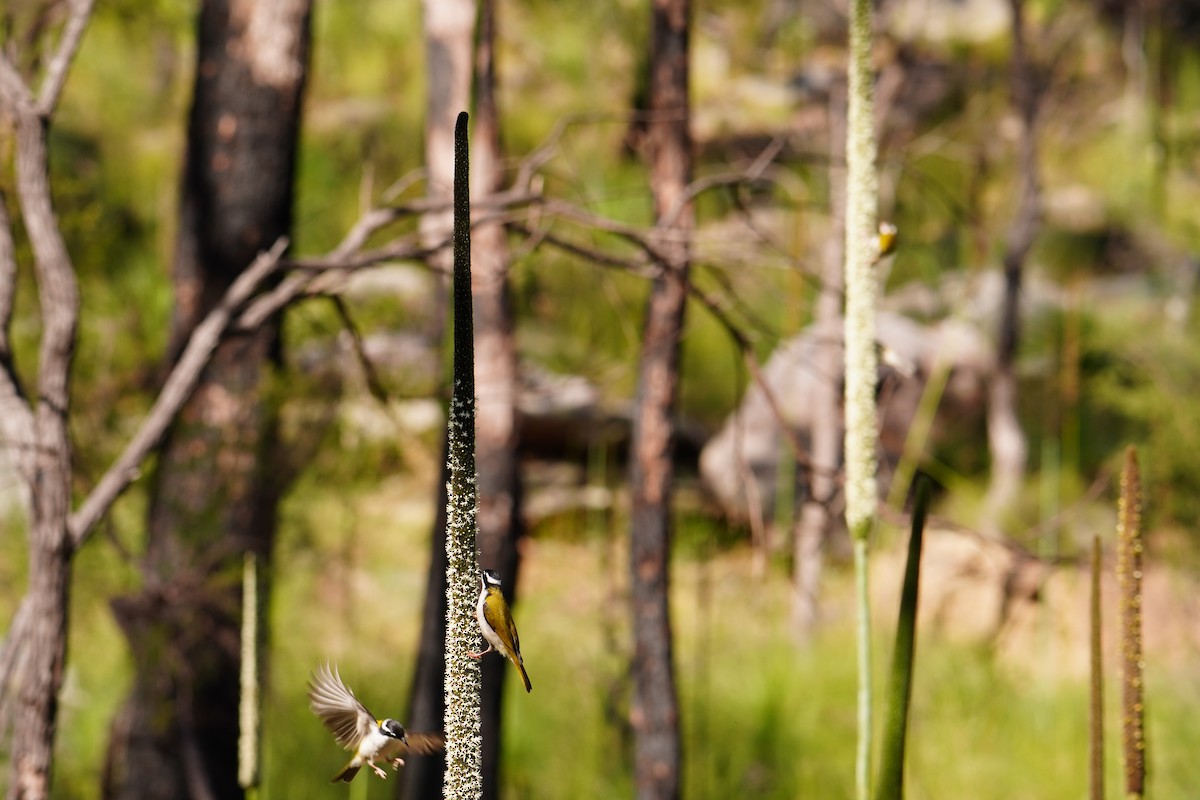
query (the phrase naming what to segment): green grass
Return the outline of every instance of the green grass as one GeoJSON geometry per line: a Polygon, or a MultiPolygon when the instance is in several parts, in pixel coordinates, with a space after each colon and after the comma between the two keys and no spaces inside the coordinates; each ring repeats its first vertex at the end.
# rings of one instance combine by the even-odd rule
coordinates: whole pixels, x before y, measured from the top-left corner
{"type": "MultiPolygon", "coordinates": [[[[684,784],[687,797],[840,798],[852,796],[855,692],[848,575],[836,568],[829,573],[828,627],[808,648],[796,647],[788,632],[788,585],[778,566],[762,580],[753,576],[750,555],[742,545],[705,548],[681,549],[673,573],[677,665],[686,756],[684,784]]],[[[386,478],[371,492],[335,492],[310,479],[286,502],[271,615],[270,685],[265,698],[265,797],[292,797],[339,791],[326,783],[345,757],[308,709],[303,688],[310,669],[327,658],[338,662],[347,681],[377,715],[403,715],[413,663],[428,546],[431,486],[386,478]]],[[[510,679],[505,748],[505,799],[628,796],[631,791],[628,745],[622,726],[628,706],[625,543],[597,537],[529,541],[516,615],[535,692],[527,695],[510,679]]],[[[913,698],[908,780],[911,797],[1036,798],[1081,796],[1086,782],[1086,687],[1079,679],[1024,678],[1019,669],[998,666],[987,649],[961,647],[922,633],[913,698]]],[[[128,587],[130,576],[105,543],[96,541],[80,561],[73,648],[59,741],[57,797],[96,798],[108,724],[128,682],[128,657],[103,598],[128,587]]],[[[1199,780],[1194,719],[1200,708],[1200,678],[1152,668],[1148,680],[1151,757],[1150,797],[1184,797],[1199,780]]],[[[879,608],[877,686],[882,690],[894,612],[879,608]]],[[[390,798],[393,786],[365,774],[356,779],[358,797],[390,798]]],[[[1116,752],[1109,755],[1110,784],[1119,782],[1116,752]]],[[[1116,730],[1116,703],[1109,699],[1110,730],[1116,730]]]]}

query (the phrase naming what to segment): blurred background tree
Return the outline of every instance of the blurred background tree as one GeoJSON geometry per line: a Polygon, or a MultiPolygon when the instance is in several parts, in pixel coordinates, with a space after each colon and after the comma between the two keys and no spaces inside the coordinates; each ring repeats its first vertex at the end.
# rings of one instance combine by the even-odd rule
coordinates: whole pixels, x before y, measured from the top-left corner
{"type": "MultiPolygon", "coordinates": [[[[115,798],[242,797],[237,771],[241,588],[240,569],[244,552],[252,552],[269,580],[277,521],[277,506],[296,462],[279,443],[276,371],[281,357],[279,321],[275,316],[253,330],[232,334],[218,348],[191,398],[160,445],[149,490],[145,542],[138,564],[143,576],[141,590],[114,599],[113,611],[134,655],[135,672],[131,694],[114,719],[105,770],[105,796],[115,798]]],[[[199,9],[193,91],[172,267],[174,306],[166,359],[175,360],[192,331],[260,252],[291,232],[295,164],[310,46],[311,0],[256,2],[205,0],[199,9]]]]}
{"type": "MultiPolygon", "coordinates": [[[[1012,93],[1012,21],[1007,0],[933,4],[893,0],[879,4],[877,60],[882,212],[901,229],[897,255],[880,264],[887,343],[916,370],[887,372],[879,388],[884,479],[911,457],[942,484],[927,547],[978,541],[938,529],[938,519],[994,523],[1011,553],[1044,557],[1031,594],[1001,554],[960,564],[978,595],[945,604],[913,691],[921,729],[910,742],[910,780],[932,795],[1080,794],[1085,764],[1053,756],[1082,741],[1084,692],[1069,667],[1070,563],[1095,531],[1111,531],[1111,466],[1130,440],[1143,451],[1151,573],[1165,556],[1186,571],[1148,580],[1148,601],[1168,610],[1157,634],[1148,630],[1151,740],[1187,742],[1200,688],[1178,665],[1200,646],[1187,621],[1195,560],[1195,315],[1195,110],[1200,104],[1198,3],[1023,2],[1038,103],[1036,138],[1027,148],[1012,93]],[[1026,471],[1000,518],[984,511],[991,462],[985,423],[1000,321],[1005,240],[1022,194],[1021,154],[1036,149],[1041,213],[1021,270],[1015,416],[1028,442],[1026,471]],[[956,639],[954,610],[1005,596],[982,638],[956,639]],[[906,445],[913,421],[932,408],[927,438],[906,445]],[[1028,682],[1023,669],[1055,674],[1054,682],[1028,682]],[[965,755],[950,765],[936,755],[951,746],[965,755]]],[[[695,7],[690,32],[695,225],[676,405],[671,602],[682,748],[681,793],[696,796],[849,796],[853,713],[839,477],[823,492],[796,453],[814,449],[813,386],[835,387],[815,321],[830,221],[837,80],[844,72],[845,13],[836,3],[717,1],[695,7]],[[791,637],[791,587],[804,581],[802,549],[785,536],[803,504],[831,512],[817,621],[803,647],[791,637]],[[756,372],[774,388],[782,423],[764,397],[756,372]]],[[[517,618],[536,691],[504,703],[500,797],[571,797],[632,792],[628,541],[630,497],[624,476],[651,261],[644,248],[655,213],[648,173],[630,154],[630,100],[648,88],[649,4],[499,3],[496,45],[501,187],[538,188],[547,201],[505,217],[517,381],[516,461],[523,484],[517,618]]],[[[264,779],[270,792],[309,794],[341,757],[302,703],[307,671],[329,657],[374,709],[406,718],[440,477],[440,278],[416,259],[397,259],[336,286],[342,307],[308,302],[278,318],[278,343],[237,364],[257,376],[264,429],[248,425],[234,444],[259,454],[288,441],[286,459],[256,462],[241,488],[279,493],[276,524],[230,534],[214,518],[185,532],[215,537],[180,562],[233,589],[205,595],[219,619],[235,615],[237,552],[273,541],[264,779]]],[[[180,209],[198,54],[196,2],[116,0],[97,7],[48,137],[55,210],[80,283],[80,333],[72,387],[73,493],[81,500],[120,451],[177,351],[172,261],[188,231],[180,209]]],[[[301,258],[330,249],[369,206],[423,203],[428,72],[419,3],[316,4],[311,69],[298,123],[292,253],[301,258]]],[[[149,670],[126,651],[108,603],[142,595],[167,562],[152,531],[172,500],[197,504],[238,473],[221,465],[186,493],[162,494],[162,477],[134,484],[75,560],[70,641],[57,737],[55,797],[98,797],[111,724],[128,690],[144,696],[149,670]]],[[[32,387],[39,333],[29,234],[15,221],[11,345],[19,385],[32,387]]],[[[27,75],[45,64],[67,4],[24,0],[3,6],[4,48],[27,75]]],[[[8,624],[31,577],[19,480],[7,479],[1,551],[0,618],[8,624]]],[[[1149,792],[1183,797],[1200,779],[1183,746],[1157,752],[1149,792]]],[[[0,190],[14,198],[13,137],[5,118],[0,190]]],[[[149,475],[171,470],[178,431],[149,475]]],[[[888,581],[886,529],[878,580],[888,581]]]]}

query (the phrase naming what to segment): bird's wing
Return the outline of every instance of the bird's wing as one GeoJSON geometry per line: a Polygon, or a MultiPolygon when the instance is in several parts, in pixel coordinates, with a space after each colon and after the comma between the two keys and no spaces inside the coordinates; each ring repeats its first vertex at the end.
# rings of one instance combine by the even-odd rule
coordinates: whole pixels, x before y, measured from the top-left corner
{"type": "Polygon", "coordinates": [[[427,755],[440,752],[444,749],[445,743],[444,736],[440,734],[407,732],[406,737],[409,751],[418,755],[427,755]]]}
{"type": "Polygon", "coordinates": [[[510,613],[505,613],[507,607],[506,603],[497,604],[491,603],[484,603],[484,617],[488,624],[497,634],[507,649],[511,651],[511,657],[519,657],[520,647],[516,628],[510,613]]]}
{"type": "Polygon", "coordinates": [[[335,667],[331,670],[326,664],[317,669],[309,685],[310,708],[333,734],[339,745],[348,750],[355,749],[361,741],[378,723],[372,714],[343,683],[335,667]]]}

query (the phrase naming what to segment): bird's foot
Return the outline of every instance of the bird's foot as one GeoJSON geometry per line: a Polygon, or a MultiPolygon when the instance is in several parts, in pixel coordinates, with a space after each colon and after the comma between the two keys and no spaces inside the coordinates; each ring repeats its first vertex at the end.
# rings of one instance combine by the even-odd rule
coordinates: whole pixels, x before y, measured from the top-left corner
{"type": "Polygon", "coordinates": [[[402,757],[397,757],[392,760],[392,766],[394,770],[397,770],[406,763],[402,757]]]}
{"type": "Polygon", "coordinates": [[[370,766],[374,771],[381,779],[386,780],[387,776],[386,772],[375,764],[371,763],[370,766]]]}
{"type": "Polygon", "coordinates": [[[494,651],[494,647],[490,645],[486,650],[479,652],[468,652],[467,655],[471,658],[478,660],[483,657],[482,656],[494,651]]]}

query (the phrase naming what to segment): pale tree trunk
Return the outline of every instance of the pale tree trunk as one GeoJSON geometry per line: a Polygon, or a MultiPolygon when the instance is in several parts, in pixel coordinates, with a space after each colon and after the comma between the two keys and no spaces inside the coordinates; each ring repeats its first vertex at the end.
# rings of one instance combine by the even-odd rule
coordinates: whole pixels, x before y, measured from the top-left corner
{"type": "MultiPolygon", "coordinates": [[[[477,226],[472,231],[472,271],[476,392],[477,396],[476,441],[480,566],[498,571],[510,603],[515,602],[519,567],[520,506],[521,486],[517,458],[517,359],[513,334],[514,326],[508,281],[509,263],[505,229],[498,223],[477,226]]],[[[502,181],[500,127],[496,93],[495,50],[496,40],[496,0],[481,0],[475,58],[475,106],[471,171],[472,197],[477,203],[500,190],[502,181]]],[[[503,677],[510,671],[507,659],[487,658],[482,663],[483,762],[483,797],[500,797],[500,758],[502,747],[503,677]]]]}
{"type": "MultiPolygon", "coordinates": [[[[66,657],[71,566],[74,549],[69,533],[72,457],[68,426],[71,363],[74,356],[79,309],[78,289],[71,260],[59,231],[50,197],[47,144],[48,120],[31,107],[17,105],[17,189],[25,225],[33,251],[42,319],[36,405],[33,412],[33,451],[22,458],[30,467],[31,492],[28,590],[20,612],[24,617],[23,657],[14,679],[17,684],[8,797],[12,800],[37,800],[48,797],[58,703],[66,657]]],[[[28,406],[19,414],[28,420],[28,406]]]]}
{"type": "MultiPolygon", "coordinates": [[[[837,479],[843,437],[840,384],[844,363],[841,345],[832,341],[822,340],[814,366],[821,378],[813,392],[813,417],[808,489],[795,527],[792,613],[793,631],[801,640],[810,635],[818,623],[820,582],[823,569],[824,553],[832,519],[831,506],[837,490],[837,479]]],[[[841,317],[843,286],[845,195],[845,86],[839,83],[832,87],[828,105],[830,160],[829,174],[831,221],[823,255],[824,260],[821,291],[816,305],[815,328],[826,335],[835,330],[841,317]]]]}
{"type": "MultiPolygon", "coordinates": [[[[453,182],[453,134],[456,114],[469,108],[471,97],[472,65],[476,10],[474,0],[422,0],[426,56],[425,170],[427,179],[427,196],[446,201],[447,210],[426,214],[421,218],[420,229],[424,245],[433,246],[449,242],[453,227],[452,213],[449,207],[453,182]]],[[[452,259],[449,247],[430,256],[429,262],[439,277],[439,294],[431,306],[430,336],[432,341],[441,341],[445,331],[448,290],[452,259]]]]}
{"type": "MultiPolygon", "coordinates": [[[[0,118],[15,125],[16,185],[25,230],[31,246],[40,307],[41,335],[36,384],[36,403],[23,395],[9,338],[18,265],[6,199],[0,198],[0,443],[26,486],[30,535],[28,589],[0,650],[0,717],[14,720],[8,797],[35,800],[49,796],[58,696],[64,678],[72,558],[123,490],[135,479],[140,465],[189,396],[235,310],[251,296],[277,264],[282,249],[277,246],[234,289],[187,348],[187,354],[172,371],[154,405],[124,449],[74,513],[71,508],[72,458],[68,424],[71,370],[79,311],[77,282],[51,203],[47,147],[47,131],[92,10],[91,0],[77,0],[64,4],[63,25],[50,31],[59,37],[56,46],[44,48],[46,59],[27,59],[45,68],[36,95],[10,59],[22,56],[9,47],[0,52],[0,118]]],[[[27,41],[30,47],[40,44],[33,35],[27,41]]]]}
{"type": "Polygon", "coordinates": [[[650,98],[646,150],[658,228],[660,260],[647,305],[632,434],[630,475],[631,575],[634,647],[632,670],[634,686],[631,715],[634,738],[635,792],[643,800],[675,798],[680,794],[682,752],[669,606],[669,563],[673,469],[674,412],[678,393],[681,338],[688,291],[689,245],[693,211],[685,192],[691,173],[691,142],[689,130],[688,51],[690,8],[689,0],[654,0],[650,64],[650,98]]]}
{"type": "MultiPolygon", "coordinates": [[[[475,23],[475,4],[469,0],[423,0],[423,20],[426,45],[427,100],[425,122],[425,168],[427,176],[427,197],[450,201],[453,184],[454,170],[454,127],[457,114],[469,107],[472,75],[472,53],[475,23]]],[[[441,478],[427,582],[417,663],[411,688],[408,726],[414,729],[437,730],[443,726],[446,611],[445,505],[448,473],[441,478]]],[[[398,795],[414,800],[435,800],[443,794],[443,763],[440,758],[416,757],[409,761],[397,786],[398,795]]],[[[439,292],[434,299],[430,335],[437,342],[444,334],[452,252],[447,248],[429,257],[430,266],[439,274],[439,292]]],[[[453,211],[425,214],[419,222],[423,243],[429,247],[448,242],[453,228],[453,211]]]]}
{"type": "MultiPolygon", "coordinates": [[[[103,790],[108,798],[241,798],[237,770],[241,584],[239,578],[244,552],[254,552],[268,588],[278,499],[284,487],[277,449],[276,412],[267,392],[278,355],[279,319],[271,318],[257,329],[223,340],[161,448],[148,511],[144,585],[138,594],[114,600],[114,611],[134,653],[135,674],[131,694],[114,719],[103,790]]],[[[199,12],[197,61],[174,271],[176,302],[170,356],[178,355],[186,338],[254,258],[290,230],[294,172],[302,96],[308,64],[311,0],[204,0],[199,12]]]]}
{"type": "Polygon", "coordinates": [[[6,52],[0,54],[0,116],[15,127],[15,179],[22,220],[31,247],[40,311],[41,330],[35,398],[25,398],[18,380],[9,335],[15,301],[17,260],[6,198],[0,196],[0,408],[2,442],[25,485],[29,531],[27,590],[8,633],[0,663],[0,696],[13,698],[13,729],[7,797],[11,800],[42,800],[49,796],[58,705],[66,661],[72,560],[76,547],[70,531],[72,452],[69,424],[71,368],[75,352],[80,303],[74,267],[57,223],[50,190],[48,136],[50,124],[68,69],[92,10],[90,1],[71,4],[57,50],[51,53],[39,90],[35,95],[6,52]]]}
{"type": "Polygon", "coordinates": [[[1036,148],[1037,89],[1028,58],[1023,21],[1023,0],[1010,0],[1013,44],[1011,63],[1012,103],[1020,124],[1017,146],[1017,208],[1008,232],[1003,258],[1004,286],[998,335],[996,368],[989,392],[987,427],[991,457],[991,478],[984,506],[983,527],[993,531],[1001,529],[1005,512],[1013,506],[1023,479],[1027,457],[1027,442],[1018,417],[1017,380],[1015,366],[1020,331],[1019,308],[1024,263],[1035,237],[1039,213],[1039,195],[1036,148]]]}

